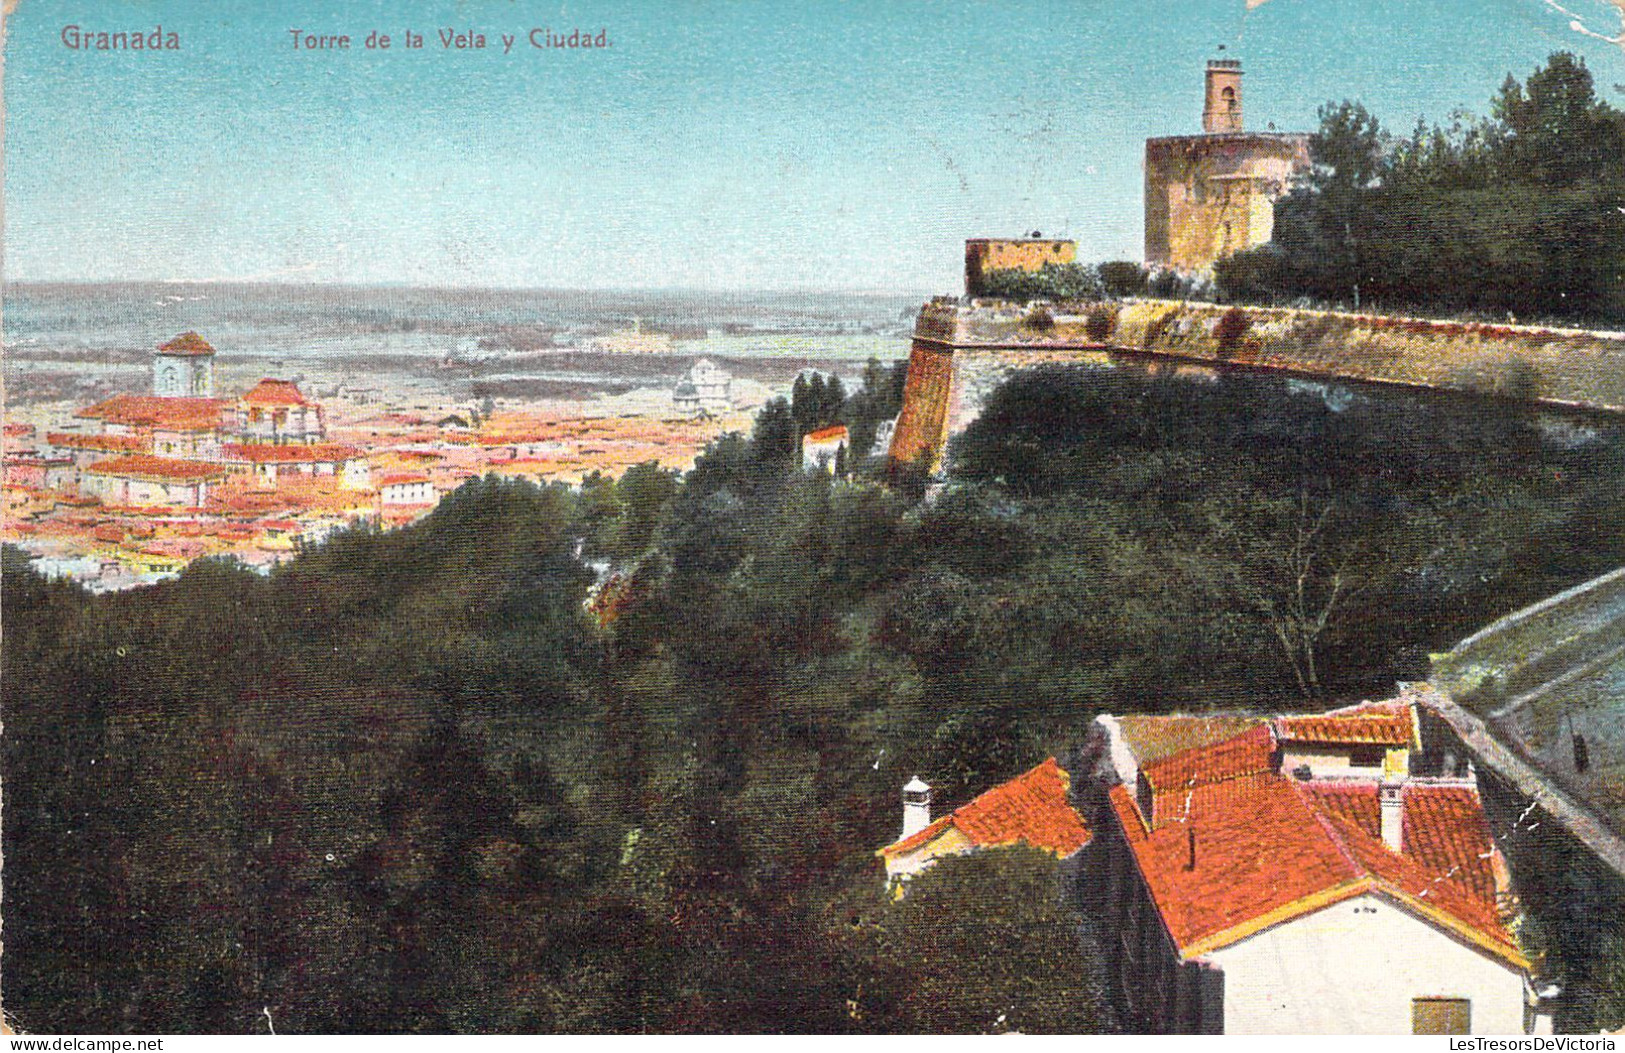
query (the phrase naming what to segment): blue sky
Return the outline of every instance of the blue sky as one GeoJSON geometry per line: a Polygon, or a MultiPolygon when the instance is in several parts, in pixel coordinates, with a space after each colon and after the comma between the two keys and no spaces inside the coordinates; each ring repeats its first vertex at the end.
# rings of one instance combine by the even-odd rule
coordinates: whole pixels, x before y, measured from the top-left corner
{"type": "Polygon", "coordinates": [[[1038,230],[1077,238],[1084,259],[1140,257],[1143,139],[1199,131],[1202,65],[1220,46],[1246,63],[1245,106],[1249,128],[1312,129],[1318,105],[1356,97],[1397,130],[1464,106],[1480,112],[1509,70],[1522,79],[1555,49],[1583,54],[1606,98],[1625,107],[1625,50],[1592,34],[1619,34],[1620,14],[1598,0],[1269,0],[1249,10],[1244,0],[1076,0],[1070,3],[530,3],[514,0],[248,4],[239,0],[23,0],[6,27],[5,72],[5,275],[16,280],[201,279],[599,288],[954,290],[965,238],[1038,230]],[[174,30],[182,50],[153,53],[70,51],[60,37],[70,23],[88,30],[174,30]],[[608,31],[609,49],[573,52],[530,48],[529,29],[608,31]],[[349,52],[295,51],[288,29],[352,35],[349,52]],[[486,51],[447,51],[436,35],[443,27],[486,34],[486,51]],[[374,28],[394,38],[390,52],[366,52],[359,43],[374,28]],[[406,28],[424,36],[422,51],[401,48],[406,28]],[[519,37],[504,55],[500,33],[519,37]]]}

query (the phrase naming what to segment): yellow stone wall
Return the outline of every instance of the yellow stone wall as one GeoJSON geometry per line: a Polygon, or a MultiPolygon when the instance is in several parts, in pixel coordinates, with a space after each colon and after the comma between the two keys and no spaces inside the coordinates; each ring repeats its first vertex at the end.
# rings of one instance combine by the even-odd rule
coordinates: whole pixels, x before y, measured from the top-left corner
{"type": "Polygon", "coordinates": [[[1175,137],[1147,140],[1145,170],[1145,256],[1148,267],[1170,267],[1183,273],[1208,274],[1217,259],[1267,243],[1272,237],[1274,203],[1309,166],[1307,136],[1258,133],[1175,137]]]}
{"type": "Polygon", "coordinates": [[[941,471],[949,440],[977,418],[987,397],[1010,375],[1047,364],[1185,372],[1218,366],[1495,396],[1625,415],[1625,334],[1275,308],[1235,307],[1193,302],[1140,300],[1096,305],[1077,315],[1055,313],[1042,333],[1026,324],[1027,308],[1015,304],[968,307],[936,302],[924,307],[917,323],[902,407],[889,454],[894,466],[941,471]],[[1105,326],[1091,323],[1094,312],[1107,316],[1105,326]],[[1228,314],[1239,326],[1221,325],[1228,314]]]}
{"type": "Polygon", "coordinates": [[[1015,270],[1036,272],[1049,264],[1062,265],[1074,262],[1076,258],[1076,243],[1070,240],[1056,239],[971,239],[966,241],[965,274],[965,294],[973,297],[982,295],[982,280],[986,273],[999,270],[1015,270]]]}

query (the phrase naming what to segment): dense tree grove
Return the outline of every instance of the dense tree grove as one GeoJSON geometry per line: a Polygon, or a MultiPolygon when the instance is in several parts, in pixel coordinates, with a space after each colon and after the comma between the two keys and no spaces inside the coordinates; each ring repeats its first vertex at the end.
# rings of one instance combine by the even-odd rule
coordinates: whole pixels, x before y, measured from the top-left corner
{"type": "Polygon", "coordinates": [[[1320,131],[1311,139],[1313,168],[1304,185],[1277,204],[1273,243],[1220,262],[1215,275],[1220,292],[1231,299],[1269,302],[1307,297],[1329,304],[1436,312],[1452,311],[1529,320],[1565,320],[1607,327],[1625,326],[1625,114],[1597,98],[1591,72],[1571,53],[1555,53],[1522,84],[1509,75],[1484,119],[1461,113],[1444,126],[1419,123],[1408,136],[1392,137],[1364,107],[1350,101],[1322,107],[1320,131]]]}
{"type": "MultiPolygon", "coordinates": [[[[783,444],[792,406],[765,410],[753,436],[725,435],[683,476],[647,465],[575,488],[476,479],[411,528],[345,533],[261,577],[223,561],[198,562],[172,583],[101,597],[37,578],[14,549],[4,559],[5,1002],[24,1029],[78,1031],[710,1031],[1108,1030],[1088,921],[1056,894],[1052,860],[1006,851],[941,867],[893,903],[872,852],[898,834],[900,785],[918,772],[948,807],[1077,743],[1096,712],[1309,707],[1387,691],[1435,651],[1502,612],[1621,563],[1625,461],[1617,434],[1436,396],[1372,396],[1269,379],[1176,380],[1105,370],[1029,374],[1004,386],[954,449],[956,475],[928,502],[883,484],[872,464],[846,481],[798,471],[783,444]]],[[[834,419],[885,411],[895,376],[877,365],[834,419]]]]}

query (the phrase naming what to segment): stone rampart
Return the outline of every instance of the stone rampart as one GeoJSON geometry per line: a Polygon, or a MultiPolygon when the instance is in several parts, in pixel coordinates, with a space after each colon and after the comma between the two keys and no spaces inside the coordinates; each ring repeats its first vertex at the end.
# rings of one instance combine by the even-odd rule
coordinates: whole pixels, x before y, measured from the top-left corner
{"type": "Polygon", "coordinates": [[[1178,301],[1142,300],[1098,304],[1024,306],[998,302],[938,300],[923,306],[917,321],[904,400],[891,448],[891,462],[941,470],[949,439],[976,419],[989,393],[1013,373],[1044,364],[1108,365],[1134,360],[1261,371],[1518,399],[1539,405],[1609,413],[1625,413],[1625,334],[1288,309],[1238,307],[1178,301]]]}

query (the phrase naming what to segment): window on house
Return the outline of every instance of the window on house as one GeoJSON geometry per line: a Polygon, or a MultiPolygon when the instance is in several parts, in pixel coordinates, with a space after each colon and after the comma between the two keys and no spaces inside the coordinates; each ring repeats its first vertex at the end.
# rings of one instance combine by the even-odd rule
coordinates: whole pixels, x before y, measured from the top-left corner
{"type": "Polygon", "coordinates": [[[1412,1034],[1470,1034],[1470,1003],[1469,999],[1445,998],[1415,998],[1412,1004],[1412,1034]]]}
{"type": "Polygon", "coordinates": [[[1357,746],[1352,749],[1350,756],[1350,765],[1357,767],[1380,767],[1384,761],[1385,753],[1384,748],[1380,746],[1357,746]]]}

